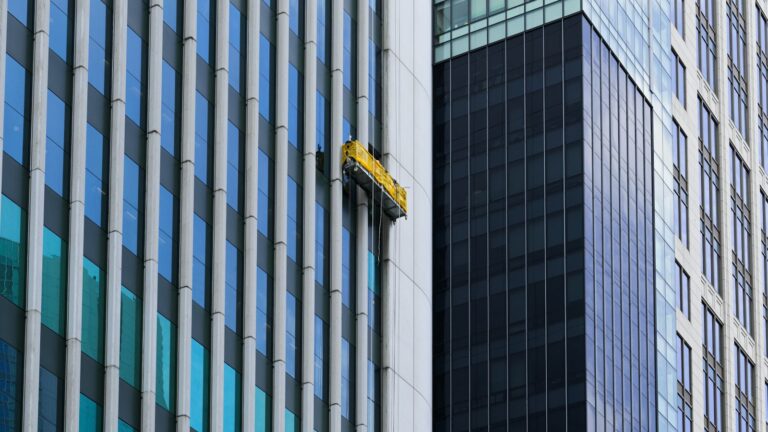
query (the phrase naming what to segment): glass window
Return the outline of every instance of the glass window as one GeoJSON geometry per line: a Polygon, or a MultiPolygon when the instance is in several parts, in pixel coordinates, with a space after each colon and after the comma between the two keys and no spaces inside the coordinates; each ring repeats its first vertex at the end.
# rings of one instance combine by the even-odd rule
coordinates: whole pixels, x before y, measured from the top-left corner
{"type": "Polygon", "coordinates": [[[138,126],[144,129],[144,110],[145,104],[144,83],[145,43],[138,34],[128,27],[127,50],[126,100],[125,106],[126,116],[138,126]]]}
{"type": "Polygon", "coordinates": [[[299,432],[300,428],[300,422],[296,415],[290,411],[286,409],[285,414],[285,432],[299,432]]]}
{"type": "Polygon", "coordinates": [[[684,432],[687,431],[692,431],[692,397],[691,374],[691,348],[678,333],[677,344],[677,379],[678,409],[677,417],[678,431],[684,432]]]}
{"type": "Polygon", "coordinates": [[[329,128],[327,123],[328,119],[326,108],[327,108],[327,102],[323,95],[318,91],[316,95],[316,141],[316,150],[318,154],[317,159],[317,168],[322,172],[324,172],[325,164],[325,156],[324,154],[328,145],[328,136],[327,132],[329,128]]]}
{"type": "Polygon", "coordinates": [[[102,270],[87,258],[83,258],[83,295],[82,318],[82,351],[93,359],[100,363],[103,363],[104,347],[105,301],[105,289],[106,283],[105,276],[102,270]]]}
{"type": "Polygon", "coordinates": [[[0,426],[9,431],[22,429],[20,424],[17,424],[17,418],[20,419],[21,401],[22,374],[23,360],[15,349],[9,344],[0,339],[0,383],[4,383],[0,387],[0,408],[0,426]]]}
{"type": "Polygon", "coordinates": [[[25,165],[29,140],[29,120],[27,116],[30,104],[30,83],[26,69],[9,55],[6,55],[6,73],[5,92],[4,125],[3,129],[4,137],[4,144],[3,151],[10,156],[20,164],[25,165]]]}
{"type": "Polygon", "coordinates": [[[716,41],[717,37],[713,3],[716,0],[697,0],[696,20],[697,34],[697,51],[698,67],[707,82],[713,91],[717,91],[716,82],[716,41]]]}
{"type": "Polygon", "coordinates": [[[204,432],[208,430],[209,420],[209,378],[210,368],[208,351],[203,346],[193,339],[191,345],[191,371],[190,418],[190,426],[199,432],[204,432]]]}
{"type": "Polygon", "coordinates": [[[702,302],[703,320],[703,331],[702,336],[704,352],[704,387],[705,429],[710,430],[723,430],[723,417],[722,412],[724,393],[724,379],[721,348],[722,325],[708,306],[702,302]]]}
{"type": "MultiPolygon", "coordinates": [[[[52,373],[43,367],[40,367],[39,386],[40,390],[39,397],[38,430],[42,432],[51,432],[63,429],[59,423],[59,418],[63,418],[63,382],[52,373]]],[[[0,425],[7,426],[2,420],[2,414],[0,414],[0,425]]],[[[0,406],[5,406],[1,401],[0,406]]],[[[14,430],[12,427],[7,430],[14,430]]],[[[0,374],[1,379],[3,374],[0,374]]],[[[0,382],[5,382],[0,379],[0,382]]]]}
{"type": "Polygon", "coordinates": [[[68,179],[67,177],[69,161],[69,147],[67,137],[67,131],[69,122],[68,115],[68,107],[56,94],[49,90],[48,92],[47,113],[47,129],[46,127],[47,140],[45,153],[46,157],[45,174],[45,181],[47,186],[61,197],[65,197],[65,192],[68,188],[68,179]]]}
{"type": "Polygon", "coordinates": [[[133,428],[122,420],[118,418],[118,432],[133,432],[136,430],[133,428]]]}
{"type": "Polygon", "coordinates": [[[162,84],[161,131],[161,146],[172,156],[176,156],[176,140],[177,132],[176,127],[178,123],[176,112],[178,93],[178,89],[177,85],[178,79],[178,75],[175,69],[167,62],[163,61],[162,78],[163,86],[162,84]]]}
{"type": "Polygon", "coordinates": [[[27,229],[26,212],[3,194],[0,203],[0,271],[0,294],[23,310],[25,303],[26,269],[26,251],[27,229]]]}
{"type": "Polygon", "coordinates": [[[268,432],[272,430],[271,425],[271,399],[265,392],[258,387],[256,387],[255,408],[255,432],[268,432]]]}
{"type": "Polygon", "coordinates": [[[288,140],[291,145],[300,151],[302,147],[301,142],[302,138],[303,120],[302,108],[303,104],[303,79],[301,73],[291,64],[289,64],[289,95],[288,140]]]}
{"type": "Polygon", "coordinates": [[[746,21],[743,6],[743,0],[727,0],[726,6],[728,26],[727,37],[727,68],[730,117],[746,141],[747,138],[747,100],[746,61],[745,57],[746,47],[746,21]]]}
{"type": "Polygon", "coordinates": [[[99,226],[103,226],[105,216],[105,197],[107,189],[103,180],[106,174],[107,164],[103,163],[107,160],[105,141],[103,135],[89,124],[87,124],[86,147],[86,168],[85,191],[85,216],[94,223],[99,226]]]}
{"type": "Polygon", "coordinates": [[[272,62],[272,46],[268,39],[262,34],[260,34],[259,65],[259,73],[260,77],[259,88],[259,111],[261,116],[270,123],[271,121],[272,105],[271,98],[272,90],[271,85],[274,74],[274,66],[272,62]]]}
{"type": "Polygon", "coordinates": [[[756,6],[756,14],[757,70],[756,80],[757,122],[758,129],[755,136],[760,154],[760,160],[764,170],[768,172],[768,41],[765,39],[768,34],[768,19],[763,13],[759,6],[756,6]]]}
{"type": "Polygon", "coordinates": [[[163,5],[164,21],[175,33],[180,25],[180,13],[182,9],[179,4],[179,0],[164,0],[163,5]]]}
{"type": "Polygon", "coordinates": [[[673,51],[673,55],[675,60],[675,95],[678,101],[685,107],[686,105],[686,70],[685,66],[680,58],[677,53],[673,51]]]}
{"type": "Polygon", "coordinates": [[[137,256],[141,255],[140,252],[141,224],[143,220],[142,211],[139,210],[143,201],[143,170],[129,157],[125,154],[124,161],[124,188],[123,211],[123,243],[124,247],[137,256]]]}
{"type": "Polygon", "coordinates": [[[197,5],[197,53],[206,63],[210,63],[210,58],[212,51],[212,41],[210,36],[212,25],[211,21],[212,9],[212,4],[211,0],[198,0],[197,5]]]}
{"type": "Polygon", "coordinates": [[[102,430],[102,407],[92,400],[84,395],[80,393],[79,430],[81,432],[97,432],[102,430]]]}
{"type": "Polygon", "coordinates": [[[326,57],[328,41],[328,36],[327,34],[328,30],[326,25],[328,12],[327,5],[327,0],[317,0],[317,54],[318,60],[322,63],[326,64],[326,57]]]}
{"type": "Polygon", "coordinates": [[[43,274],[42,285],[42,314],[41,318],[42,324],[58,334],[64,336],[66,328],[66,297],[67,275],[67,244],[45,226],[43,232],[43,257],[42,270],[43,274]]]}
{"type": "Polygon", "coordinates": [[[121,290],[120,340],[120,378],[138,390],[140,387],[141,364],[142,306],[140,299],[133,293],[123,286],[121,290]]]}
{"type": "Polygon", "coordinates": [[[352,412],[351,407],[354,389],[352,382],[353,352],[354,348],[350,346],[349,342],[344,338],[342,338],[342,347],[341,400],[341,413],[343,417],[349,420],[352,420],[352,412]]]}
{"type": "Polygon", "coordinates": [[[208,246],[210,242],[210,229],[208,224],[201,218],[195,214],[194,217],[193,252],[193,300],[203,308],[207,308],[208,291],[209,281],[208,256],[209,250],[208,246]]]}
{"type": "Polygon", "coordinates": [[[94,0],[90,5],[90,18],[89,29],[90,33],[88,63],[89,82],[97,91],[106,96],[111,68],[111,59],[107,52],[107,33],[111,28],[111,14],[106,4],[99,0],[94,0]]]}
{"type": "Polygon", "coordinates": [[[730,157],[731,167],[731,206],[732,236],[731,241],[733,261],[732,266],[732,283],[734,296],[733,301],[734,314],[748,332],[752,333],[752,317],[753,301],[751,255],[750,251],[751,245],[751,211],[749,195],[749,172],[748,168],[735,149],[731,147],[730,157]]]}
{"type": "Polygon", "coordinates": [[[264,236],[269,237],[270,217],[271,189],[270,180],[272,177],[271,168],[272,170],[272,161],[263,151],[259,150],[258,187],[259,191],[258,208],[258,231],[264,236]]]}
{"type": "Polygon", "coordinates": [[[227,240],[226,245],[226,268],[225,283],[226,287],[225,296],[225,323],[228,328],[235,332],[239,332],[238,319],[238,313],[242,307],[240,307],[241,301],[239,295],[240,291],[241,271],[241,255],[239,250],[231,243],[227,240]]]}
{"type": "Polygon", "coordinates": [[[242,26],[244,22],[243,16],[234,4],[230,3],[229,44],[229,83],[235,91],[240,92],[242,79],[241,74],[241,67],[243,60],[241,56],[241,47],[243,44],[242,26]]]}
{"type": "Polygon", "coordinates": [[[368,107],[369,113],[375,117],[378,116],[379,111],[378,108],[378,74],[380,58],[379,57],[379,49],[373,40],[369,39],[368,44],[368,53],[369,57],[368,62],[368,82],[369,102],[368,107]]]}
{"type": "Polygon", "coordinates": [[[242,143],[242,135],[239,130],[232,122],[228,122],[228,149],[227,186],[227,204],[237,212],[240,208],[240,183],[241,179],[240,164],[240,157],[243,146],[242,143]]]}
{"type": "Polygon", "coordinates": [[[289,0],[289,28],[296,36],[301,37],[300,28],[300,24],[302,21],[300,15],[300,0],[289,0]]]}
{"type": "Polygon", "coordinates": [[[159,313],[157,316],[157,335],[156,344],[157,348],[156,359],[156,403],[173,414],[175,407],[176,371],[176,327],[166,318],[159,313]]]}
{"type": "Polygon", "coordinates": [[[326,223],[325,224],[326,214],[325,209],[320,204],[316,202],[316,206],[315,230],[316,234],[315,239],[315,254],[316,258],[315,273],[315,282],[322,286],[325,285],[325,263],[326,223]]]}
{"type": "Polygon", "coordinates": [[[352,18],[345,10],[343,21],[343,65],[344,85],[348,91],[353,91],[354,73],[354,65],[352,60],[354,47],[354,39],[355,31],[352,18]]]}
{"type": "Polygon", "coordinates": [[[701,219],[702,249],[703,261],[702,266],[704,275],[717,291],[721,293],[720,278],[721,252],[719,214],[719,163],[717,157],[717,122],[703,101],[699,98],[699,161],[701,172],[701,204],[702,208],[701,219]]]}
{"type": "Polygon", "coordinates": [[[352,269],[352,252],[354,243],[351,235],[346,228],[342,228],[342,296],[343,304],[349,308],[352,308],[352,291],[354,288],[354,283],[352,269]]]}
{"type": "Polygon", "coordinates": [[[195,110],[196,114],[195,123],[195,176],[204,183],[207,183],[208,177],[208,161],[209,131],[209,124],[210,120],[209,116],[210,108],[208,100],[200,93],[196,91],[196,99],[195,110]]]}
{"type": "Polygon", "coordinates": [[[297,378],[297,366],[299,354],[297,342],[298,338],[297,329],[299,326],[297,312],[300,308],[295,297],[289,292],[286,297],[286,330],[287,334],[286,339],[286,373],[293,378],[297,378]]]}
{"type": "Polygon", "coordinates": [[[269,320],[271,307],[270,303],[271,297],[271,282],[266,272],[259,267],[257,271],[257,349],[263,356],[269,356],[269,352],[271,337],[271,325],[269,320]]]}
{"type": "Polygon", "coordinates": [[[29,6],[28,0],[10,0],[8,3],[8,12],[22,23],[23,25],[28,26],[29,6]]]}
{"type": "Polygon", "coordinates": [[[49,41],[50,50],[59,56],[65,63],[69,61],[68,51],[69,39],[69,30],[71,27],[71,21],[68,16],[69,8],[69,0],[52,0],[50,3],[50,18],[49,41]]]}
{"type": "Polygon", "coordinates": [[[314,393],[317,398],[324,399],[325,389],[325,367],[324,363],[325,347],[325,326],[324,321],[317,315],[315,316],[314,339],[314,393]]]}
{"type": "Polygon", "coordinates": [[[241,382],[240,375],[231,367],[225,363],[224,368],[224,410],[223,414],[224,422],[224,432],[241,432],[241,382]]]}
{"type": "Polygon", "coordinates": [[[674,209],[674,223],[677,236],[684,245],[688,248],[688,184],[687,161],[687,137],[677,122],[674,121],[676,136],[675,134],[673,145],[673,163],[674,185],[675,204],[674,209]]]}
{"type": "Polygon", "coordinates": [[[753,432],[757,430],[755,426],[755,400],[753,399],[754,365],[748,355],[738,344],[734,344],[734,372],[735,394],[735,425],[734,430],[740,432],[753,432]]]}
{"type": "Polygon", "coordinates": [[[684,0],[674,0],[674,18],[673,22],[674,26],[682,37],[685,37],[684,21],[685,13],[684,0]]]}
{"type": "Polygon", "coordinates": [[[161,184],[160,189],[159,235],[158,236],[158,271],[161,276],[171,283],[175,283],[175,273],[177,257],[176,253],[175,234],[175,226],[177,218],[177,209],[175,196],[163,186],[161,184]]]}
{"type": "Polygon", "coordinates": [[[298,263],[298,253],[300,249],[301,234],[300,233],[299,217],[301,210],[301,203],[302,195],[299,187],[292,178],[288,175],[287,188],[288,193],[287,206],[288,204],[287,213],[288,220],[287,235],[287,254],[289,258],[298,263]]]}
{"type": "Polygon", "coordinates": [[[676,286],[678,309],[690,320],[690,277],[680,264],[676,262],[676,286]]]}

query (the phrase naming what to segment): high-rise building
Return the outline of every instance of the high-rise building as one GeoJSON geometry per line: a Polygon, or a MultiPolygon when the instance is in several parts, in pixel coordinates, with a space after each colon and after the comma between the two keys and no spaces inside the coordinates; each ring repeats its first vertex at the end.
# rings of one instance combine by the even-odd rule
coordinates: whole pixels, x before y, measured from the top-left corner
{"type": "MultiPolygon", "coordinates": [[[[674,265],[672,145],[673,107],[671,90],[673,59],[670,43],[672,7],[666,0],[636,1],[563,0],[547,1],[494,1],[434,0],[434,277],[434,424],[436,430],[625,431],[674,430],[678,401],[673,379],[676,369],[674,265]]],[[[700,379],[691,394],[703,395],[700,379]]],[[[694,409],[706,406],[701,399],[694,409]]]]}
{"type": "Polygon", "coordinates": [[[431,2],[421,0],[0,0],[0,431],[76,430],[87,431],[422,431],[432,429],[431,340],[432,110],[431,2]],[[342,146],[349,137],[360,141],[407,192],[407,218],[391,219],[382,208],[389,188],[363,188],[342,170],[342,146]]]}

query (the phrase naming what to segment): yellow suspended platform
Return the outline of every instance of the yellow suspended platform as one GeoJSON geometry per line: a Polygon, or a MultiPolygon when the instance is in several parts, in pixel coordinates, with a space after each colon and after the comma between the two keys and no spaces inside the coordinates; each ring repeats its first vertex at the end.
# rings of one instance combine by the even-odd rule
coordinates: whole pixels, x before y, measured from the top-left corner
{"type": "Polygon", "coordinates": [[[407,216],[407,194],[405,189],[396,182],[380,162],[357,140],[346,141],[342,148],[342,166],[343,170],[368,192],[372,192],[374,185],[383,191],[381,204],[384,211],[393,221],[403,216],[407,216]]]}

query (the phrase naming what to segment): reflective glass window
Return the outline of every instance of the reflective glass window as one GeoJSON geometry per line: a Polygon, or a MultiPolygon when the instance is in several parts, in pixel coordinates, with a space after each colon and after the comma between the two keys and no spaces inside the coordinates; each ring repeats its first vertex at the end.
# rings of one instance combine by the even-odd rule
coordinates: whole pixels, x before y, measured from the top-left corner
{"type": "Polygon", "coordinates": [[[327,60],[326,57],[328,41],[327,28],[328,15],[327,0],[317,0],[317,56],[319,61],[325,64],[327,60]]]}
{"type": "Polygon", "coordinates": [[[5,99],[4,116],[4,144],[3,149],[4,153],[10,156],[20,164],[25,165],[29,140],[29,120],[28,116],[30,104],[30,83],[26,69],[9,55],[6,55],[5,99]]]}
{"type": "Polygon", "coordinates": [[[106,4],[99,0],[94,0],[90,5],[90,10],[88,64],[89,83],[98,91],[102,94],[107,95],[106,90],[109,83],[109,78],[111,70],[111,55],[108,55],[107,33],[111,27],[111,14],[106,4]]]}
{"type": "Polygon", "coordinates": [[[46,146],[45,181],[47,186],[61,197],[65,197],[65,192],[68,188],[68,183],[69,147],[67,137],[67,132],[69,125],[68,112],[69,110],[67,106],[56,94],[49,90],[48,92],[47,113],[47,122],[46,133],[47,137],[46,146]]]}
{"type": "Polygon", "coordinates": [[[102,364],[104,353],[105,298],[106,281],[104,272],[97,266],[87,258],[83,258],[83,293],[82,316],[82,351],[96,361],[102,364]]]}
{"type": "Polygon", "coordinates": [[[199,432],[204,432],[208,430],[209,422],[209,395],[210,373],[209,355],[208,351],[200,344],[196,340],[192,339],[191,348],[190,411],[190,426],[199,432]]]}
{"type": "Polygon", "coordinates": [[[687,159],[687,136],[682,130],[679,124],[675,120],[675,136],[673,136],[673,163],[675,203],[674,210],[674,225],[677,236],[686,248],[688,245],[688,184],[687,159]]]}
{"type": "Polygon", "coordinates": [[[258,231],[263,235],[269,237],[270,217],[270,201],[271,187],[270,180],[272,177],[271,172],[272,162],[268,155],[259,149],[258,188],[259,192],[258,201],[258,231]]]}
{"type": "Polygon", "coordinates": [[[67,275],[67,243],[63,241],[55,234],[44,226],[43,231],[42,296],[42,311],[41,318],[42,324],[60,335],[64,336],[66,328],[66,297],[67,275]]]}
{"type": "Polygon", "coordinates": [[[297,366],[299,356],[297,340],[298,340],[297,328],[299,327],[297,312],[299,308],[297,299],[289,292],[286,296],[286,373],[293,378],[297,378],[297,366]]]}
{"type": "Polygon", "coordinates": [[[106,186],[103,180],[106,168],[108,164],[104,163],[106,157],[105,150],[105,140],[102,134],[88,123],[86,134],[86,167],[85,190],[85,216],[98,226],[102,226],[104,221],[106,186]]]}
{"type": "Polygon", "coordinates": [[[178,92],[178,74],[169,63],[163,61],[162,76],[161,121],[161,146],[172,156],[176,156],[177,140],[176,141],[178,119],[176,111],[178,92]]]}
{"type": "Polygon", "coordinates": [[[241,48],[243,45],[243,40],[242,28],[245,21],[239,10],[230,2],[229,45],[229,83],[235,91],[240,92],[242,79],[241,68],[243,61],[241,54],[241,48]]]}
{"type": "Polygon", "coordinates": [[[213,6],[211,0],[198,0],[197,5],[197,53],[206,63],[210,63],[212,50],[212,41],[210,36],[212,28],[211,18],[213,6]]]}
{"type": "Polygon", "coordinates": [[[135,429],[133,428],[122,420],[118,418],[118,432],[135,432],[135,429]]]}
{"type": "Polygon", "coordinates": [[[0,271],[0,294],[20,308],[24,308],[25,302],[26,270],[26,253],[27,227],[26,212],[3,194],[0,203],[0,271]]]}
{"type": "Polygon", "coordinates": [[[344,338],[342,338],[341,360],[342,364],[341,377],[341,413],[344,418],[351,420],[352,418],[352,412],[351,407],[354,390],[352,382],[352,372],[353,352],[354,348],[350,346],[349,342],[344,338]]]}
{"type": "Polygon", "coordinates": [[[79,427],[79,432],[98,432],[102,430],[102,407],[98,404],[83,394],[80,394],[79,427]]]}
{"type": "Polygon", "coordinates": [[[28,26],[29,10],[29,0],[9,0],[8,5],[8,12],[23,24],[23,25],[28,26]]]}
{"type": "Polygon", "coordinates": [[[141,226],[143,219],[141,208],[141,204],[143,201],[143,170],[129,157],[125,154],[124,161],[124,184],[123,215],[123,246],[135,255],[140,255],[140,250],[141,226]]]}
{"type": "Polygon", "coordinates": [[[301,141],[302,137],[303,121],[302,107],[303,105],[303,79],[301,73],[291,64],[289,64],[289,92],[288,141],[294,147],[300,150],[302,148],[301,141]]]}
{"type": "Polygon", "coordinates": [[[180,0],[164,0],[163,5],[163,17],[164,21],[174,32],[178,32],[178,29],[180,25],[180,20],[182,7],[180,7],[180,0]]]}
{"type": "Polygon", "coordinates": [[[241,173],[240,168],[241,154],[243,146],[242,139],[242,135],[239,130],[232,122],[228,122],[228,134],[227,143],[228,154],[227,159],[228,163],[227,172],[227,204],[237,212],[240,208],[240,191],[241,173]]]}
{"type": "Polygon", "coordinates": [[[325,284],[325,263],[326,259],[325,255],[326,233],[326,211],[320,204],[316,202],[315,225],[315,255],[316,259],[315,270],[315,281],[322,286],[325,284]]]}
{"type": "Polygon", "coordinates": [[[300,249],[301,233],[300,235],[299,217],[301,210],[301,202],[302,196],[300,188],[293,179],[289,175],[287,183],[288,198],[287,199],[287,215],[288,219],[287,240],[287,254],[289,258],[298,263],[298,253],[300,249]]]}
{"type": "Polygon", "coordinates": [[[271,85],[274,74],[274,66],[272,62],[272,46],[268,39],[262,34],[260,34],[259,65],[259,111],[261,116],[270,123],[271,121],[272,105],[271,98],[272,90],[271,85]]]}
{"type": "Polygon", "coordinates": [[[51,0],[50,5],[50,15],[49,42],[50,50],[57,54],[65,62],[69,61],[68,51],[69,51],[70,30],[72,26],[72,20],[68,17],[69,9],[69,0],[51,0]]]}
{"type": "Polygon", "coordinates": [[[325,348],[325,326],[324,321],[317,315],[315,316],[314,337],[314,393],[317,398],[324,399],[325,389],[325,376],[324,372],[325,368],[324,360],[325,348]]]}
{"type": "Polygon", "coordinates": [[[157,348],[156,363],[156,403],[170,412],[174,413],[176,382],[176,327],[166,318],[159,313],[157,316],[157,335],[156,344],[157,348]]]}
{"type": "Polygon", "coordinates": [[[224,432],[241,432],[241,377],[230,365],[224,364],[224,400],[223,404],[224,432]]]}
{"type": "Polygon", "coordinates": [[[239,332],[238,319],[238,312],[240,308],[241,301],[239,297],[241,276],[241,255],[239,250],[231,243],[227,240],[226,245],[226,264],[225,285],[226,289],[225,294],[225,323],[228,328],[235,332],[239,332]]]}
{"type": "Polygon", "coordinates": [[[271,339],[271,324],[269,320],[269,312],[271,308],[270,304],[271,294],[271,282],[266,272],[259,267],[257,269],[257,335],[256,339],[258,352],[265,356],[269,356],[270,343],[271,339]]]}
{"type": "Polygon", "coordinates": [[[123,286],[121,290],[120,340],[120,378],[135,388],[139,390],[141,382],[141,361],[142,307],[141,300],[133,293],[123,286]]]}
{"type": "Polygon", "coordinates": [[[353,21],[351,16],[345,10],[343,20],[343,65],[344,85],[348,91],[353,91],[353,84],[354,66],[353,62],[354,38],[355,31],[353,27],[353,21]]]}
{"type": "Polygon", "coordinates": [[[300,0],[289,0],[289,27],[291,31],[297,36],[301,36],[300,29],[300,24],[302,21],[300,15],[300,0]]]}
{"type": "Polygon", "coordinates": [[[717,91],[716,80],[716,42],[717,38],[716,29],[715,9],[713,5],[716,0],[697,0],[696,18],[697,38],[697,51],[698,67],[705,79],[709,84],[712,90],[717,91]]]}
{"type": "Polygon", "coordinates": [[[210,106],[208,100],[200,93],[196,91],[195,118],[195,176],[205,184],[208,180],[208,172],[209,128],[210,117],[209,119],[210,106]]]}
{"type": "Polygon", "coordinates": [[[208,258],[210,238],[210,227],[204,220],[195,214],[194,216],[193,251],[193,300],[203,308],[207,307],[209,277],[208,258]]]}
{"type": "MultiPolygon", "coordinates": [[[[318,91],[316,95],[316,141],[316,151],[319,153],[325,153],[326,149],[328,146],[328,135],[327,133],[328,127],[327,123],[328,117],[326,110],[327,104],[325,97],[318,91]]],[[[322,172],[324,169],[324,165],[319,159],[318,163],[318,167],[322,172]]]]}
{"type": "Polygon", "coordinates": [[[268,432],[272,430],[271,425],[271,397],[258,387],[256,387],[255,408],[255,432],[268,432]]]}
{"type": "Polygon", "coordinates": [[[145,94],[144,89],[144,66],[146,54],[146,45],[140,36],[129,27],[128,29],[127,50],[126,99],[125,108],[126,116],[138,126],[142,128],[144,127],[145,94]]]}
{"type": "Polygon", "coordinates": [[[300,422],[296,415],[290,411],[286,409],[285,414],[285,432],[299,432],[300,428],[300,422]]]}
{"type": "Polygon", "coordinates": [[[352,236],[346,228],[342,228],[342,296],[343,304],[349,308],[352,308],[352,291],[354,288],[354,283],[352,271],[352,253],[354,242],[353,244],[352,236]]]}
{"type": "Polygon", "coordinates": [[[160,201],[158,247],[158,271],[160,275],[170,282],[175,284],[175,265],[177,261],[176,248],[175,229],[177,214],[177,208],[175,196],[162,185],[160,187],[160,201]]]}
{"type": "MultiPolygon", "coordinates": [[[[40,367],[39,385],[38,430],[41,432],[55,432],[62,429],[62,425],[59,424],[59,418],[63,418],[63,381],[44,367],[40,367]]],[[[0,419],[0,425],[4,424],[0,419]]],[[[4,405],[0,401],[0,406],[4,405]]],[[[1,378],[3,373],[0,373],[1,378]]]]}
{"type": "Polygon", "coordinates": [[[22,379],[21,370],[23,366],[23,360],[15,349],[9,344],[0,339],[0,384],[0,408],[0,429],[11,431],[21,429],[19,422],[22,403],[21,399],[22,379]]]}

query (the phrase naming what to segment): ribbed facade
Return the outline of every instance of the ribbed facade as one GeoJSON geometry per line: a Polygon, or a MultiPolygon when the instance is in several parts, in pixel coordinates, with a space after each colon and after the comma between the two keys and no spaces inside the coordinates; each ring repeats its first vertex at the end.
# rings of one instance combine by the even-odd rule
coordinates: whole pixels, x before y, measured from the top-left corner
{"type": "Polygon", "coordinates": [[[133,431],[402,431],[431,429],[431,267],[431,93],[431,27],[423,22],[432,9],[428,0],[0,0],[0,337],[0,430],[133,431]],[[393,223],[381,210],[378,191],[361,190],[341,172],[341,145],[349,138],[361,140],[408,192],[409,216],[393,223]]]}

